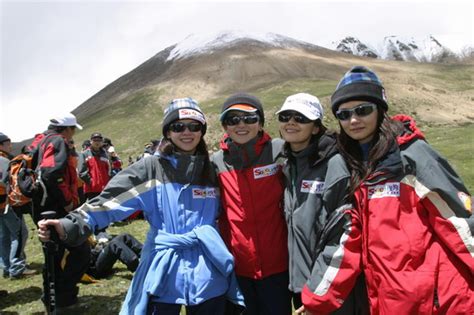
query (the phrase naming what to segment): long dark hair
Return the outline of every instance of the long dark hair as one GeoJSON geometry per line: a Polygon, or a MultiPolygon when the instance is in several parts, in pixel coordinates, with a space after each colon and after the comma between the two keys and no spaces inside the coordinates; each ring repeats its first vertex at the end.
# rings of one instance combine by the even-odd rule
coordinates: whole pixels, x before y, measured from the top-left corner
{"type": "Polygon", "coordinates": [[[367,179],[369,175],[373,173],[378,163],[390,150],[396,143],[396,137],[403,129],[403,125],[399,122],[392,120],[387,113],[379,108],[377,119],[377,126],[369,152],[367,161],[364,161],[361,148],[358,142],[347,135],[341,125],[340,133],[337,137],[337,146],[340,153],[346,162],[351,172],[351,177],[349,195],[352,197],[359,184],[367,179]]]}

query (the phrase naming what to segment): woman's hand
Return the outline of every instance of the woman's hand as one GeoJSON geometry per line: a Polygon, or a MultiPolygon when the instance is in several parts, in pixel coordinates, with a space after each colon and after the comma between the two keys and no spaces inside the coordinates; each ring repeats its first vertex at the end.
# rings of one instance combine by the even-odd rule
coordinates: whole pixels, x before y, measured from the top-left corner
{"type": "Polygon", "coordinates": [[[47,228],[50,226],[54,228],[58,235],[60,240],[64,240],[66,238],[66,234],[64,229],[63,227],[57,219],[52,219],[44,220],[44,219],[38,222],[38,235],[39,239],[43,242],[47,242],[51,240],[51,233],[49,229],[47,228]]]}

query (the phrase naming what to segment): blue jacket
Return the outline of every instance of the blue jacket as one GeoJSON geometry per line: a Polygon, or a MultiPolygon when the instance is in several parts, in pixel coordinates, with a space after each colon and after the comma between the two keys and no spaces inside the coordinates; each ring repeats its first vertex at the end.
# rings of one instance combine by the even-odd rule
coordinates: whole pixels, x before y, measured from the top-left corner
{"type": "Polygon", "coordinates": [[[120,314],[145,314],[149,298],[158,302],[189,305],[199,304],[211,298],[226,294],[231,301],[243,305],[243,298],[238,289],[233,271],[234,267],[233,259],[215,228],[220,205],[219,200],[219,193],[214,175],[203,176],[204,156],[175,155],[169,156],[151,156],[141,160],[118,174],[112,179],[99,196],[61,220],[68,236],[66,242],[71,243],[78,242],[93,229],[106,227],[112,222],[124,219],[137,210],[142,210],[150,226],[144,246],[139,266],[132,281],[125,301],[120,314]]]}

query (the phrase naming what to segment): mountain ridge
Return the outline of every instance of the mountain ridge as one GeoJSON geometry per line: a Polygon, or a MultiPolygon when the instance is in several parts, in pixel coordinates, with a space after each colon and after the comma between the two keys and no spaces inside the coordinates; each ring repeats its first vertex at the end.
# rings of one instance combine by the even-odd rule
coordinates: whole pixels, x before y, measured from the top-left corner
{"type": "Polygon", "coordinates": [[[446,46],[441,44],[432,34],[425,37],[419,38],[391,35],[385,37],[380,41],[371,43],[352,36],[347,36],[341,40],[332,42],[330,48],[346,53],[359,56],[388,60],[424,62],[435,63],[458,62],[468,57],[472,57],[472,47],[466,46],[464,49],[457,53],[446,46]]]}

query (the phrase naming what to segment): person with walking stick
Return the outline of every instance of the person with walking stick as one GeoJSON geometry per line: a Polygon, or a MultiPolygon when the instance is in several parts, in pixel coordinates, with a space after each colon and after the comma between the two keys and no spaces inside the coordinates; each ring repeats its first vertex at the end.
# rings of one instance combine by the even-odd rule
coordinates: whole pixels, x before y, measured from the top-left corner
{"type": "MultiPolygon", "coordinates": [[[[77,128],[82,128],[77,122],[74,114],[66,113],[51,118],[49,127],[38,146],[38,179],[44,190],[42,198],[33,198],[33,209],[35,221],[40,220],[40,214],[46,211],[53,211],[55,219],[65,217],[71,210],[78,206],[79,202],[77,191],[77,173],[73,163],[74,155],[68,144],[72,139],[77,128]]],[[[54,271],[56,292],[55,297],[55,306],[57,312],[67,313],[68,308],[77,303],[77,296],[79,291],[77,284],[89,265],[90,247],[88,243],[84,242],[70,246],[61,242],[57,242],[53,245],[57,248],[53,256],[50,250],[51,244],[45,247],[45,260],[55,266],[48,271],[47,263],[43,270],[43,281],[44,293],[42,299],[46,307],[50,307],[48,298],[51,274],[54,271]],[[65,260],[65,265],[61,268],[61,262],[67,250],[69,253],[65,260]]]]}

